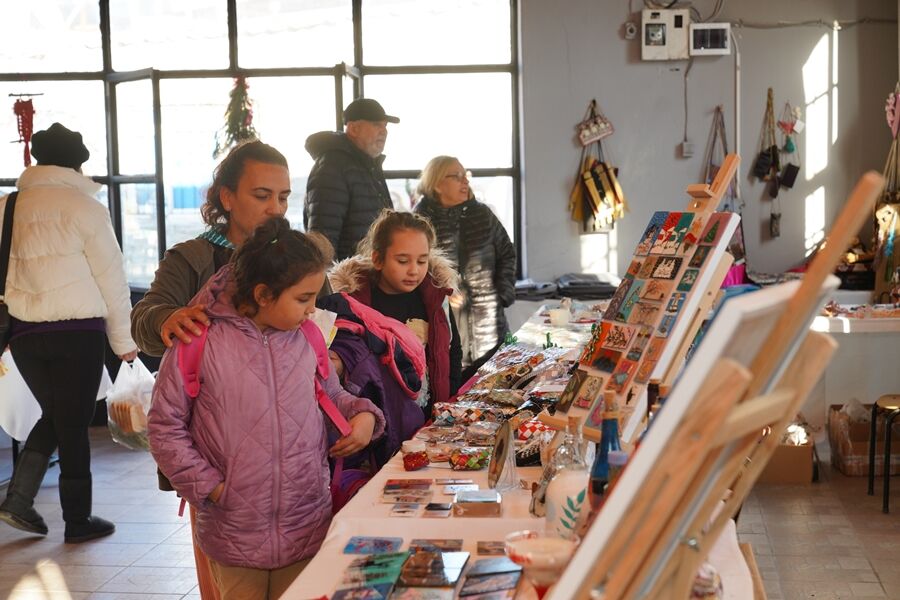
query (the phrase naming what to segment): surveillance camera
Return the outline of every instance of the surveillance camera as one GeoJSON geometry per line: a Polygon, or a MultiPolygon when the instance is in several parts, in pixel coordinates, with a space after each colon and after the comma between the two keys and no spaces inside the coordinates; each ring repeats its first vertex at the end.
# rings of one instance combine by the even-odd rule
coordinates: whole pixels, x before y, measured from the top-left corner
{"type": "Polygon", "coordinates": [[[625,39],[630,40],[637,38],[638,29],[636,24],[632,22],[626,22],[624,26],[625,39]]]}

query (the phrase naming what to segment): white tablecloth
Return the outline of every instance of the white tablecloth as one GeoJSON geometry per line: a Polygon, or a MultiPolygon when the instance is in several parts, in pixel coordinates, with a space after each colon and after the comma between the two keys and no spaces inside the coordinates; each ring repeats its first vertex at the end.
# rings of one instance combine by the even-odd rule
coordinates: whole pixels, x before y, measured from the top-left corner
{"type": "MultiPolygon", "coordinates": [[[[466,518],[452,516],[448,518],[406,518],[389,516],[391,505],[380,502],[385,481],[394,478],[471,478],[483,489],[487,488],[487,471],[456,471],[434,466],[415,472],[404,472],[399,453],[384,467],[334,519],[321,549],[283,597],[287,599],[308,599],[331,595],[340,581],[344,570],[357,555],[342,554],[343,548],[353,535],[403,537],[402,549],[406,549],[413,538],[463,539],[463,550],[471,553],[468,565],[485,556],[477,555],[477,541],[502,540],[507,533],[523,529],[543,529],[544,521],[529,514],[530,491],[516,490],[503,494],[503,512],[500,518],[466,518]]],[[[713,549],[710,559],[722,574],[727,600],[753,600],[752,581],[749,570],[738,546],[735,527],[732,520],[713,549]]],[[[540,467],[518,468],[519,479],[536,480],[540,477],[540,467]]],[[[532,588],[526,584],[520,584],[517,599],[535,598],[532,588]]],[[[434,502],[450,502],[452,498],[441,494],[442,486],[432,485],[434,502]]]]}

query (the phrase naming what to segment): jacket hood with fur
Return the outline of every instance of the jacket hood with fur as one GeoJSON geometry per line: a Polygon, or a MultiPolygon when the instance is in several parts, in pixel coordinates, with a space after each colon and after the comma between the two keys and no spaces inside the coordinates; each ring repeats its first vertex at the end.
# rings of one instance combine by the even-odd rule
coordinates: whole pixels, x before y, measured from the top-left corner
{"type": "MultiPolygon", "coordinates": [[[[357,292],[362,286],[366,278],[372,278],[375,268],[371,258],[358,255],[354,255],[335,264],[329,272],[328,277],[334,292],[344,292],[350,294],[357,292]]],[[[451,262],[442,254],[432,250],[429,262],[429,273],[434,283],[438,287],[457,291],[459,277],[451,262]]]]}

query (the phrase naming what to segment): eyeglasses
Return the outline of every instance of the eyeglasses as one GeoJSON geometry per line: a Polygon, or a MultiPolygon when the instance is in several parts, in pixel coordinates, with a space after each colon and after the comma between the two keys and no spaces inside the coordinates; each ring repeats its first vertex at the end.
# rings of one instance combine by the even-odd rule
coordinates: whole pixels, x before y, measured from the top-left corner
{"type": "Polygon", "coordinates": [[[463,173],[449,173],[444,177],[453,179],[458,182],[468,181],[471,176],[471,172],[467,172],[463,173]]]}

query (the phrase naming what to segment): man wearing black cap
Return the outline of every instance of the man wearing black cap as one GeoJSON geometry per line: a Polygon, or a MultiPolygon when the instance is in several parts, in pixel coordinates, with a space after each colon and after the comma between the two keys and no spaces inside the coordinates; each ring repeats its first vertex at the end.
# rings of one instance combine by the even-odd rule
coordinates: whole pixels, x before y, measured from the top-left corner
{"type": "Polygon", "coordinates": [[[394,207],[381,169],[384,158],[383,152],[387,136],[387,123],[399,123],[399,118],[387,115],[379,102],[361,97],[348,105],[343,114],[345,132],[322,131],[312,135],[307,139],[305,147],[316,162],[309,175],[304,210],[304,225],[308,231],[318,231],[327,237],[335,248],[336,258],[340,260],[355,254],[357,244],[366,234],[370,226],[382,209],[394,207]]]}

